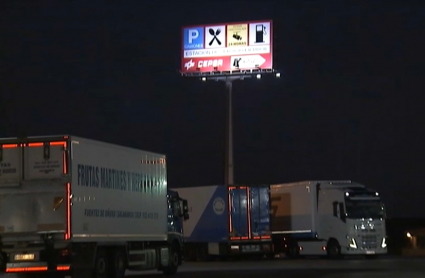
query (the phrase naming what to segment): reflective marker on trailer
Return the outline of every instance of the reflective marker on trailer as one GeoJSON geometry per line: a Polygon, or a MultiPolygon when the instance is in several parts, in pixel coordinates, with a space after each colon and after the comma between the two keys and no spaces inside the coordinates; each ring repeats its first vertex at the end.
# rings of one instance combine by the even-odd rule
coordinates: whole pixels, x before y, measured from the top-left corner
{"type": "Polygon", "coordinates": [[[28,143],[28,147],[41,147],[45,144],[42,143],[28,143]]]}
{"type": "Polygon", "coordinates": [[[10,273],[13,272],[23,272],[40,271],[47,271],[48,269],[48,267],[46,266],[35,266],[33,267],[16,267],[8,268],[7,267],[6,272],[10,273]]]}
{"type": "Polygon", "coordinates": [[[246,189],[247,207],[247,214],[248,236],[250,239],[251,235],[251,202],[249,187],[244,188],[246,189]]]}
{"type": "Polygon", "coordinates": [[[18,144],[5,144],[0,146],[3,148],[17,148],[18,146],[18,144]]]}
{"type": "Polygon", "coordinates": [[[232,212],[232,200],[230,194],[231,189],[233,189],[233,187],[229,187],[228,190],[228,205],[229,221],[228,219],[229,225],[229,234],[232,234],[233,229],[232,212]]]}
{"type": "Polygon", "coordinates": [[[61,266],[57,266],[57,271],[66,271],[70,270],[70,265],[59,265],[61,266]]]}
{"type": "Polygon", "coordinates": [[[266,235],[264,236],[254,236],[254,239],[271,239],[271,236],[266,235]]]}
{"type": "Polygon", "coordinates": [[[68,183],[66,185],[66,230],[64,236],[65,240],[69,240],[71,237],[71,196],[71,185],[72,184],[68,183]]]}

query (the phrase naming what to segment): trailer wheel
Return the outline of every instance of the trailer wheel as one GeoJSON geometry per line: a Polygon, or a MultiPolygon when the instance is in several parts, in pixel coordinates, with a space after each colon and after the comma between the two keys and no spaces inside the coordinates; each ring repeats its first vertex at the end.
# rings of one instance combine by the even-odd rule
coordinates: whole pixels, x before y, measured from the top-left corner
{"type": "Polygon", "coordinates": [[[110,274],[112,278],[122,278],[125,276],[126,266],[126,259],[123,251],[119,249],[115,249],[113,253],[111,254],[110,255],[110,266],[111,266],[110,270],[110,274]]]}
{"type": "Polygon", "coordinates": [[[208,247],[204,245],[199,245],[197,249],[196,260],[202,262],[209,261],[210,257],[208,253],[208,247]]]}
{"type": "Polygon", "coordinates": [[[179,246],[177,243],[173,243],[170,249],[169,254],[170,255],[169,262],[169,266],[163,269],[163,274],[166,275],[174,275],[177,271],[178,267],[180,263],[180,257],[181,255],[179,246]]]}
{"type": "Polygon", "coordinates": [[[373,260],[374,259],[378,259],[379,257],[380,256],[375,254],[373,255],[366,255],[365,258],[368,259],[372,259],[373,260]]]}
{"type": "Polygon", "coordinates": [[[299,258],[300,254],[300,250],[297,241],[293,240],[288,244],[287,251],[287,256],[292,259],[296,259],[299,258]]]}
{"type": "Polygon", "coordinates": [[[337,240],[333,239],[332,239],[328,241],[327,248],[327,254],[328,258],[333,259],[337,259],[341,257],[341,248],[337,240]]]}
{"type": "Polygon", "coordinates": [[[108,278],[108,270],[109,266],[107,253],[105,248],[97,248],[94,269],[94,277],[97,278],[108,278]]]}

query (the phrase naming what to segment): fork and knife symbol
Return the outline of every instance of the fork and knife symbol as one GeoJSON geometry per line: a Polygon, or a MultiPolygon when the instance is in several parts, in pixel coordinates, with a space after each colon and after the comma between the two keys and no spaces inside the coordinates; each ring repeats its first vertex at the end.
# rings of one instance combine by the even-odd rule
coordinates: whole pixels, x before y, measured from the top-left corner
{"type": "Polygon", "coordinates": [[[209,32],[213,37],[211,41],[209,42],[209,46],[211,46],[215,40],[216,42],[217,40],[218,45],[221,45],[221,41],[216,37],[221,33],[221,29],[219,27],[215,32],[214,29],[210,28],[209,27],[209,32]]]}

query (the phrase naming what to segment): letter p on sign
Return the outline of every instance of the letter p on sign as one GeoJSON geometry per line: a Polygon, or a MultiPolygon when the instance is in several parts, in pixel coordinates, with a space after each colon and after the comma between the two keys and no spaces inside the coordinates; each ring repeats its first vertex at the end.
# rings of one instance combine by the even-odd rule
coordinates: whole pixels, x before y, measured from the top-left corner
{"type": "Polygon", "coordinates": [[[185,50],[202,49],[204,46],[204,34],[203,27],[194,27],[190,28],[185,28],[184,31],[184,35],[183,46],[185,50]]]}
{"type": "Polygon", "coordinates": [[[190,29],[188,33],[189,33],[188,36],[188,43],[191,44],[193,43],[193,40],[197,39],[199,37],[199,33],[198,30],[194,29],[190,29]]]}

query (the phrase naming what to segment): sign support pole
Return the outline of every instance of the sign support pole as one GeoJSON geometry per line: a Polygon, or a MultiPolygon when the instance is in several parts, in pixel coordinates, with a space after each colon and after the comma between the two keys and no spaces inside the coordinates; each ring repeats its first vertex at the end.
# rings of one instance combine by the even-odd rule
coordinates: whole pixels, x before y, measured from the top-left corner
{"type": "Polygon", "coordinates": [[[232,79],[228,77],[225,81],[228,90],[227,97],[227,128],[226,139],[225,162],[225,185],[234,185],[233,151],[233,133],[232,110],[232,79]]]}
{"type": "MultiPolygon", "coordinates": [[[[243,80],[247,78],[251,78],[255,75],[257,79],[260,79],[262,74],[274,73],[274,70],[267,72],[252,72],[249,74],[237,74],[225,76],[211,76],[207,77],[205,76],[200,79],[203,81],[211,80],[220,81],[224,81],[227,91],[227,109],[226,126],[225,139],[224,178],[224,185],[228,186],[230,185],[234,185],[234,173],[233,134],[233,117],[232,97],[233,81],[238,80],[243,80]]],[[[276,77],[279,78],[280,77],[280,73],[276,73],[276,77]]]]}
{"type": "Polygon", "coordinates": [[[224,184],[228,186],[234,184],[234,171],[233,148],[233,122],[232,113],[233,109],[232,104],[232,98],[233,80],[242,80],[250,77],[249,75],[245,76],[241,76],[235,75],[237,76],[233,76],[219,77],[215,79],[218,81],[224,81],[227,89],[227,117],[226,132],[225,155],[224,180],[224,184]]]}

